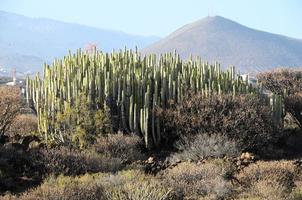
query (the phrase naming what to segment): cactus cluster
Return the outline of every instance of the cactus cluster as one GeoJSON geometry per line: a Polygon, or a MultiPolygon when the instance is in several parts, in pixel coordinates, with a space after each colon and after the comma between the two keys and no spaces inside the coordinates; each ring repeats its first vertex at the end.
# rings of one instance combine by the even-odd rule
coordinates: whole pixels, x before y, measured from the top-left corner
{"type": "MultiPolygon", "coordinates": [[[[235,72],[235,68],[231,67],[224,72],[218,63],[211,64],[204,62],[198,57],[186,61],[182,60],[176,52],[163,54],[157,60],[155,55],[142,56],[137,50],[133,51],[127,49],[116,52],[108,53],[104,53],[96,50],[92,53],[86,53],[79,49],[75,54],[70,53],[61,60],[55,60],[52,66],[45,65],[42,79],[38,73],[33,79],[27,77],[26,94],[28,103],[33,103],[38,116],[38,122],[39,132],[44,135],[46,140],[52,139],[58,141],[64,141],[64,133],[59,128],[54,126],[56,119],[57,113],[63,112],[66,108],[74,106],[79,100],[78,95],[84,93],[87,97],[92,109],[102,109],[108,107],[119,115],[119,127],[126,131],[141,134],[144,139],[147,148],[160,145],[161,139],[161,127],[160,122],[154,112],[154,108],[158,106],[164,108],[166,107],[169,100],[174,100],[176,103],[181,101],[188,90],[195,92],[200,92],[205,96],[209,96],[214,93],[232,93],[233,95],[245,93],[258,93],[262,91],[261,86],[252,87],[252,85],[248,83],[248,79],[243,79],[240,74],[235,72]]],[[[271,101],[274,113],[274,117],[278,120],[281,115],[282,109],[281,99],[274,95],[271,101]]]]}

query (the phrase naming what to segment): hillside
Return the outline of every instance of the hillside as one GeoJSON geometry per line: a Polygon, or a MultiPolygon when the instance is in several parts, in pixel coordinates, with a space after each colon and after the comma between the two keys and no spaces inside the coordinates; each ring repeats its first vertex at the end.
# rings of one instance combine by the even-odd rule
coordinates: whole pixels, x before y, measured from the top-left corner
{"type": "Polygon", "coordinates": [[[248,72],[255,72],[267,70],[280,66],[285,66],[294,67],[302,65],[302,41],[284,36],[256,30],[246,27],[235,22],[218,16],[213,17],[208,17],[182,27],[163,39],[143,49],[143,53],[156,53],[156,54],[173,51],[175,48],[182,58],[188,58],[191,54],[194,56],[199,56],[203,59],[207,60],[211,62],[218,61],[224,66],[234,65],[240,68],[241,71],[248,72]]]}
{"type": "Polygon", "coordinates": [[[136,46],[142,48],[158,39],[159,38],[151,36],[149,37],[132,35],[117,31],[101,29],[78,24],[68,23],[47,19],[35,18],[31,18],[11,13],[0,11],[0,68],[5,68],[9,71],[13,68],[17,68],[17,71],[27,72],[29,70],[36,71],[42,69],[43,62],[47,62],[51,61],[55,58],[65,56],[68,50],[75,50],[78,48],[83,48],[89,43],[93,43],[97,45],[97,47],[104,51],[111,51],[114,49],[124,48],[125,45],[132,48],[136,46]]]}

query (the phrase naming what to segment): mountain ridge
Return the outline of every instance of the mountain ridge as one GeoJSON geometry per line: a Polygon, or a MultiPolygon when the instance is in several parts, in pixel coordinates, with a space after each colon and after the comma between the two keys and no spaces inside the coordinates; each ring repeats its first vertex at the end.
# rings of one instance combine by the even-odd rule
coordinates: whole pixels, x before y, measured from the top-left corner
{"type": "Polygon", "coordinates": [[[207,17],[185,25],[176,30],[169,35],[143,49],[143,54],[152,53],[158,54],[175,50],[180,54],[183,59],[187,59],[191,55],[200,57],[211,62],[218,61],[225,67],[230,65],[234,65],[244,72],[255,72],[269,70],[279,66],[288,66],[292,67],[297,66],[302,66],[302,40],[281,35],[262,31],[251,28],[220,16],[215,16],[213,17],[207,17]]]}
{"type": "Polygon", "coordinates": [[[12,12],[8,12],[6,11],[0,10],[0,16],[4,14],[10,15],[14,15],[19,17],[31,19],[33,20],[46,21],[52,22],[59,23],[67,25],[73,24],[74,25],[82,26],[88,28],[97,29],[101,31],[107,31],[114,32],[122,34],[125,34],[133,36],[144,37],[148,37],[161,38],[155,35],[142,35],[131,33],[126,32],[122,30],[111,29],[107,28],[98,27],[90,25],[82,24],[83,23],[73,22],[63,21],[55,19],[43,17],[30,17],[25,15],[12,12]]]}
{"type": "Polygon", "coordinates": [[[150,44],[159,39],[158,37],[152,36],[143,36],[128,34],[120,31],[98,28],[85,25],[81,25],[76,23],[63,22],[56,20],[45,18],[33,18],[22,15],[11,13],[4,11],[0,11],[0,26],[1,30],[0,35],[0,67],[7,68],[9,72],[13,68],[17,68],[17,71],[27,71],[25,68],[32,66],[34,72],[38,70],[41,71],[45,62],[49,63],[56,58],[62,57],[68,53],[68,50],[74,51],[79,48],[84,48],[88,43],[92,43],[96,44],[98,48],[104,51],[110,52],[114,49],[118,49],[126,47],[133,48],[136,46],[142,48],[148,44],[150,44]],[[22,63],[12,62],[17,60],[23,61],[22,63]],[[27,56],[29,59],[25,59],[27,56]]]}

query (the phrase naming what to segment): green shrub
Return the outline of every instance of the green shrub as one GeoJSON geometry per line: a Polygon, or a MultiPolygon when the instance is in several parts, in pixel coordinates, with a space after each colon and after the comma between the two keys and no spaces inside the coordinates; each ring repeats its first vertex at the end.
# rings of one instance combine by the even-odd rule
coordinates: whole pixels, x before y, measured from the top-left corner
{"type": "Polygon", "coordinates": [[[112,133],[112,126],[110,118],[108,112],[105,110],[92,108],[88,100],[88,97],[81,93],[76,101],[74,106],[66,104],[63,111],[57,114],[55,123],[53,126],[62,131],[64,136],[63,139],[65,144],[81,148],[81,149],[86,148],[90,145],[93,144],[98,136],[110,133],[112,133]]]}

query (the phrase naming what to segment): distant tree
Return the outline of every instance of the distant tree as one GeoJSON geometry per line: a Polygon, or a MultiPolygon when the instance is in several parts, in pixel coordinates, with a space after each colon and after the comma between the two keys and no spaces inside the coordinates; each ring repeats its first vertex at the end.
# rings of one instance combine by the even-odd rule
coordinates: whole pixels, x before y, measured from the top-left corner
{"type": "Polygon", "coordinates": [[[2,138],[4,134],[9,129],[13,122],[15,118],[19,113],[20,109],[22,105],[22,101],[20,93],[20,89],[16,87],[10,87],[2,86],[4,87],[0,87],[0,138],[2,138]]]}

